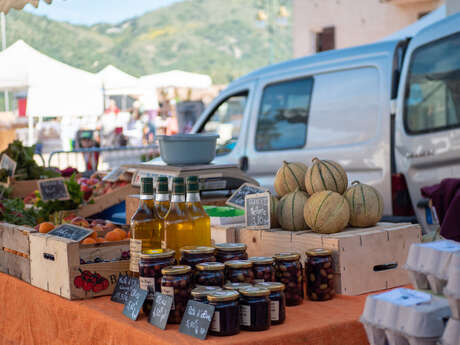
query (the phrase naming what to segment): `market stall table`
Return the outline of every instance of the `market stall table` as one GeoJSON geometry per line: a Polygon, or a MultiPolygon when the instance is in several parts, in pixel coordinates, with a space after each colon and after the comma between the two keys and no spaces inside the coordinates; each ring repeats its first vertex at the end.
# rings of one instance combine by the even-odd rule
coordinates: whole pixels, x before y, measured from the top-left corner
{"type": "MultiPolygon", "coordinates": [[[[200,340],[178,333],[178,325],[168,325],[166,331],[162,331],[147,323],[144,317],[136,322],[127,319],[122,313],[123,305],[109,301],[109,297],[104,297],[80,301],[69,301],[34,287],[13,277],[0,273],[0,345],[62,345],[114,345],[181,344],[197,344],[200,340]]],[[[272,327],[266,332],[242,332],[238,335],[227,337],[217,337],[209,336],[205,342],[210,345],[245,344],[258,345],[287,344],[344,345],[368,345],[364,329],[358,320],[362,312],[366,295],[354,297],[340,296],[328,302],[312,302],[305,300],[301,306],[288,308],[286,323],[272,327]]]]}

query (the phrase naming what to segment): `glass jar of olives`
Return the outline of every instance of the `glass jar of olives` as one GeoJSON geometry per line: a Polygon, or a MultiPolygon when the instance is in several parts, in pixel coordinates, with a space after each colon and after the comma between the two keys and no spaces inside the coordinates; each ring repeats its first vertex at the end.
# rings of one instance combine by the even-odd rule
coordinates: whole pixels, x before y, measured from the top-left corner
{"type": "Polygon", "coordinates": [[[223,263],[217,262],[206,262],[204,263],[197,264],[195,268],[194,279],[196,286],[214,286],[223,287],[225,280],[225,272],[224,274],[225,266],[223,263]]]}
{"type": "Polygon", "coordinates": [[[171,266],[163,268],[162,271],[163,276],[161,279],[161,293],[173,296],[173,302],[170,314],[168,320],[169,323],[180,323],[188,301],[191,291],[191,266],[180,265],[178,266],[171,266]]]}
{"type": "Polygon", "coordinates": [[[152,306],[155,291],[161,292],[161,286],[162,268],[173,265],[176,263],[174,251],[169,249],[148,249],[150,250],[145,250],[140,254],[139,269],[139,280],[140,288],[148,291],[149,293],[142,309],[147,316],[149,314],[152,306]]]}
{"type": "Polygon", "coordinates": [[[180,249],[181,254],[180,265],[188,265],[194,269],[197,264],[205,262],[215,262],[216,258],[214,254],[215,252],[215,247],[199,246],[187,246],[180,249]]]}
{"type": "Polygon", "coordinates": [[[227,261],[234,260],[244,260],[248,259],[248,254],[247,256],[246,250],[247,246],[243,243],[224,243],[215,245],[216,251],[216,261],[224,263],[227,261]]]}
{"type": "Polygon", "coordinates": [[[238,334],[240,331],[240,313],[238,300],[239,298],[239,292],[228,290],[212,292],[207,296],[208,304],[216,306],[215,307],[214,315],[209,330],[210,334],[218,336],[228,336],[238,334]]]}
{"type": "Polygon", "coordinates": [[[307,284],[307,295],[310,300],[315,301],[324,301],[332,299],[335,294],[333,267],[333,262],[331,254],[331,251],[326,249],[319,248],[307,250],[306,253],[305,269],[307,284]]]}
{"type": "Polygon", "coordinates": [[[285,286],[286,306],[293,306],[301,304],[303,301],[304,296],[303,285],[303,277],[302,266],[300,262],[300,254],[293,252],[286,252],[284,253],[279,253],[274,255],[275,263],[275,272],[276,280],[284,284],[285,286]]]}
{"type": "Polygon", "coordinates": [[[266,330],[271,326],[270,301],[269,297],[270,293],[268,289],[257,287],[248,287],[239,291],[241,295],[240,304],[240,323],[241,329],[251,331],[261,331],[266,330]]]}
{"type": "Polygon", "coordinates": [[[249,260],[253,263],[254,283],[265,282],[275,282],[275,270],[273,266],[274,259],[271,257],[250,257],[249,260]]]}
{"type": "Polygon", "coordinates": [[[252,262],[248,260],[231,260],[225,262],[226,274],[226,278],[228,282],[253,283],[254,278],[254,274],[252,270],[252,262]]]}
{"type": "Polygon", "coordinates": [[[270,291],[269,299],[270,297],[271,321],[271,325],[281,324],[285,321],[286,313],[285,314],[286,301],[284,292],[285,286],[283,283],[275,282],[263,282],[255,285],[256,287],[265,288],[270,291]]]}
{"type": "Polygon", "coordinates": [[[222,291],[222,289],[218,287],[208,286],[202,286],[196,288],[191,291],[191,295],[192,299],[198,302],[204,303],[208,303],[207,296],[208,294],[212,292],[218,291],[222,291]]]}

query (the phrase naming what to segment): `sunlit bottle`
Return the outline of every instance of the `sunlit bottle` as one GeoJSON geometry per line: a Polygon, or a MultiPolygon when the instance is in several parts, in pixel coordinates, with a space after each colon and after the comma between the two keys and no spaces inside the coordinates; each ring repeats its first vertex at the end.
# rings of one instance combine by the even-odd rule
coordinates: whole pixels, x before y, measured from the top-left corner
{"type": "Polygon", "coordinates": [[[160,218],[164,218],[169,210],[170,206],[170,198],[168,182],[168,178],[163,176],[157,177],[157,187],[155,197],[155,206],[156,212],[160,218]]]}
{"type": "Polygon", "coordinates": [[[173,179],[173,189],[170,207],[164,221],[165,231],[165,246],[176,251],[176,258],[179,262],[180,256],[180,248],[185,246],[196,245],[196,235],[193,224],[193,220],[189,218],[185,201],[185,190],[184,179],[181,177],[177,177],[173,179]]]}
{"type": "Polygon", "coordinates": [[[193,221],[195,231],[197,238],[197,245],[204,246],[211,246],[211,233],[210,218],[204,209],[201,203],[199,185],[197,176],[188,176],[187,179],[187,186],[186,203],[188,211],[190,217],[193,221]]]}
{"type": "Polygon", "coordinates": [[[156,215],[154,210],[153,193],[153,181],[151,177],[143,177],[141,180],[141,191],[139,204],[138,208],[132,217],[130,223],[130,230],[131,234],[130,243],[130,271],[132,275],[137,276],[139,275],[139,266],[140,254],[144,250],[161,248],[162,232],[162,222],[156,215]]]}

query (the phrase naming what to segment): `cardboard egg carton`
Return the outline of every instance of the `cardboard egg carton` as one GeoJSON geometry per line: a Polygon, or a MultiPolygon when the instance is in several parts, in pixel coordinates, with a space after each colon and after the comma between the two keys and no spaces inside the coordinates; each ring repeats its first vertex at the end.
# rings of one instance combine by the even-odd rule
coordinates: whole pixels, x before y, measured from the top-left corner
{"type": "Polygon", "coordinates": [[[443,333],[447,319],[450,315],[450,311],[448,303],[446,299],[418,291],[402,288],[396,289],[380,294],[367,297],[365,306],[361,320],[364,326],[370,345],[436,345],[443,333]]]}
{"type": "Polygon", "coordinates": [[[411,282],[416,289],[426,289],[430,288],[435,294],[442,294],[447,282],[448,269],[453,263],[451,262],[455,253],[460,253],[460,244],[456,242],[447,240],[417,244],[412,244],[410,248],[405,267],[408,271],[411,282]]]}
{"type": "MultiPolygon", "coordinates": [[[[452,313],[453,318],[460,321],[460,252],[452,257],[452,263],[449,269],[448,274],[448,283],[444,289],[444,293],[448,300],[452,313]]],[[[460,343],[460,336],[459,338],[459,345],[460,343]]]]}
{"type": "Polygon", "coordinates": [[[457,320],[453,318],[451,318],[448,322],[442,337],[438,343],[438,345],[459,345],[460,343],[460,320],[457,320]]]}

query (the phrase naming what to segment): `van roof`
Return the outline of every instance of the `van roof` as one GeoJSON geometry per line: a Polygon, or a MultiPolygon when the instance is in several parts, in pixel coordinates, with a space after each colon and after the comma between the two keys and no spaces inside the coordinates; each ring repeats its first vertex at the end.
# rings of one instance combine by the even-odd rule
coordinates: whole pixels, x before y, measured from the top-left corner
{"type": "Polygon", "coordinates": [[[449,16],[444,19],[438,21],[424,28],[417,33],[414,37],[415,45],[422,41],[426,40],[427,38],[434,39],[439,36],[444,36],[449,32],[454,31],[458,32],[460,25],[460,12],[449,16]]]}
{"type": "Polygon", "coordinates": [[[327,51],[308,56],[302,57],[271,65],[258,69],[243,76],[230,83],[228,87],[229,88],[251,80],[282,72],[303,68],[307,66],[318,66],[365,56],[378,54],[384,52],[393,52],[396,46],[402,40],[392,40],[348,48],[327,51]]]}

